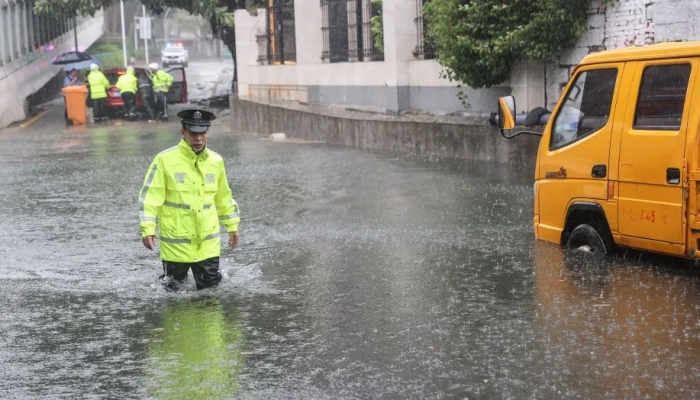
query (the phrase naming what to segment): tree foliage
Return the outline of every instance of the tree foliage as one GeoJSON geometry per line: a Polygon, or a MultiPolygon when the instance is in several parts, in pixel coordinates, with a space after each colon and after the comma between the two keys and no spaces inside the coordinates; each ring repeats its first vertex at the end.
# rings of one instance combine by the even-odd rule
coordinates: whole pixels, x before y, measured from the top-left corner
{"type": "MultiPolygon", "coordinates": [[[[592,0],[432,0],[424,8],[428,29],[428,41],[435,49],[436,58],[444,68],[444,77],[468,85],[473,88],[488,87],[501,83],[508,78],[512,65],[520,60],[529,59],[550,62],[554,60],[565,50],[571,47],[587,28],[587,11],[592,0]]],[[[612,1],[606,0],[606,5],[612,1]]]]}

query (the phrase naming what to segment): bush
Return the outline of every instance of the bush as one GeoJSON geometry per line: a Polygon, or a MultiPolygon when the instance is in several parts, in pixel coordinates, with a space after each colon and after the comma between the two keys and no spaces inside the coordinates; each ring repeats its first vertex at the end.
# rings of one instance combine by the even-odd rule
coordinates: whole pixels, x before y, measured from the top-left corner
{"type": "MultiPolygon", "coordinates": [[[[435,49],[436,58],[444,68],[444,77],[468,85],[473,88],[487,87],[498,84],[506,80],[514,63],[527,58],[547,63],[553,61],[565,50],[570,48],[587,28],[587,12],[592,0],[548,0],[526,1],[483,0],[479,1],[461,0],[430,0],[424,9],[427,20],[429,42],[435,49]]],[[[612,4],[617,0],[603,0],[603,4],[612,4]]]]}
{"type": "Polygon", "coordinates": [[[112,68],[120,68],[124,66],[123,51],[121,47],[113,44],[99,44],[99,42],[89,48],[86,52],[92,56],[102,61],[101,69],[104,70],[112,68]]]}
{"type": "MultiPolygon", "coordinates": [[[[160,60],[160,57],[161,53],[160,49],[156,48],[149,47],[149,60],[156,60],[156,62],[160,60]]],[[[138,49],[131,52],[131,57],[132,57],[138,60],[145,60],[145,49],[141,48],[138,49]]]]}

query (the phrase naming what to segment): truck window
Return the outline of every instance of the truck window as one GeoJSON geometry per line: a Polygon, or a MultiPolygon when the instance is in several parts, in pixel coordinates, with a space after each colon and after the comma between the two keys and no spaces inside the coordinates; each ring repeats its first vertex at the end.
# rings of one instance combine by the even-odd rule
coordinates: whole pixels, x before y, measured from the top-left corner
{"type": "Polygon", "coordinates": [[[666,65],[648,66],[643,72],[635,114],[633,128],[640,130],[679,130],[681,122],[691,69],[690,64],[678,64],[676,65],[666,65]]]}
{"type": "Polygon", "coordinates": [[[609,118],[618,71],[616,68],[583,71],[577,75],[574,82],[569,89],[562,105],[553,123],[553,130],[550,139],[550,150],[561,148],[595,132],[607,124],[609,118]]]}

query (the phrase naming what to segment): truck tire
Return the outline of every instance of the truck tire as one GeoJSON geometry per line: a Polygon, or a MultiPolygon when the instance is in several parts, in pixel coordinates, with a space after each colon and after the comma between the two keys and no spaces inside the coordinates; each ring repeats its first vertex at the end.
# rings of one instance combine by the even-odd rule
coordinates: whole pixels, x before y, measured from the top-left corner
{"type": "Polygon", "coordinates": [[[606,242],[598,231],[590,225],[586,224],[580,224],[570,233],[567,243],[567,247],[604,254],[609,254],[612,250],[612,246],[610,243],[606,244],[606,242]]]}

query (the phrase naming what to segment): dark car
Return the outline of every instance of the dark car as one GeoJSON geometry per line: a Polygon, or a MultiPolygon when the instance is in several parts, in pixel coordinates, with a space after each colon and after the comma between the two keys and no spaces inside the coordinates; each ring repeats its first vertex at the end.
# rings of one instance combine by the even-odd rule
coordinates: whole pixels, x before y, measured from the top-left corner
{"type": "MultiPolygon", "coordinates": [[[[115,85],[119,77],[126,72],[126,68],[116,68],[103,71],[111,86],[107,92],[107,112],[111,115],[123,115],[124,111],[124,102],[119,91],[115,85]]],[[[167,97],[169,104],[182,103],[188,103],[187,81],[184,68],[174,68],[166,70],[173,78],[173,83],[167,97]]],[[[149,96],[152,100],[152,95],[150,85],[150,79],[147,70],[143,68],[135,68],[135,73],[139,81],[140,91],[148,90],[150,93],[139,93],[136,97],[136,102],[137,112],[142,113],[146,111],[142,100],[143,95],[149,96]]]]}

